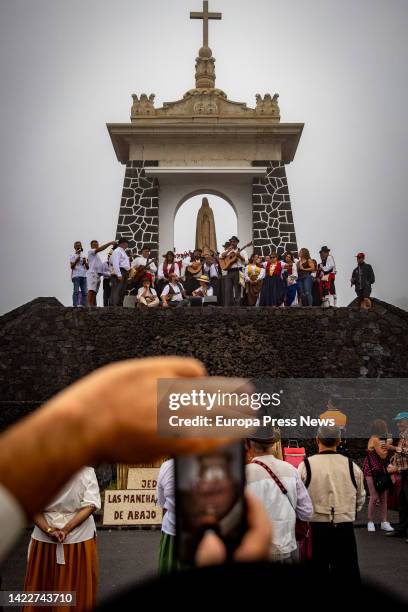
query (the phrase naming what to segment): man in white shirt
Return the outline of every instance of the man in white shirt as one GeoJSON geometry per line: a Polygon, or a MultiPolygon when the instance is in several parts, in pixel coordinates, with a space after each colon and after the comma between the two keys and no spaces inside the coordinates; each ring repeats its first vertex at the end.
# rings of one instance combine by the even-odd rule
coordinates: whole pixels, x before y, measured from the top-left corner
{"type": "Polygon", "coordinates": [[[88,252],[88,266],[89,266],[87,274],[88,298],[88,306],[93,307],[97,307],[97,295],[100,285],[101,276],[103,275],[104,265],[99,256],[99,253],[109,247],[115,244],[114,240],[100,246],[98,240],[92,240],[90,244],[91,248],[88,252]]]}
{"type": "Polygon", "coordinates": [[[87,303],[87,277],[88,263],[86,259],[82,254],[83,250],[82,244],[79,240],[74,243],[74,253],[70,258],[71,277],[73,285],[73,307],[85,307],[87,303]]]}
{"type": "Polygon", "coordinates": [[[223,276],[223,306],[239,306],[241,301],[241,296],[240,271],[248,264],[248,256],[245,250],[241,250],[238,248],[239,240],[237,236],[232,236],[229,242],[230,246],[219,256],[221,258],[234,253],[236,254],[236,261],[229,266],[227,270],[227,274],[223,276]]]}
{"type": "Polygon", "coordinates": [[[185,297],[185,290],[176,273],[171,273],[169,276],[169,282],[164,288],[161,294],[161,298],[163,307],[174,307],[187,305],[188,301],[185,297]]]}
{"type": "Polygon", "coordinates": [[[130,268],[130,260],[125,250],[128,246],[128,239],[124,237],[120,237],[117,241],[117,247],[114,251],[112,257],[112,265],[113,271],[111,277],[112,294],[111,298],[113,306],[122,306],[125,294],[128,276],[130,268]]]}
{"type": "MultiPolygon", "coordinates": [[[[154,284],[155,276],[157,272],[157,267],[154,261],[150,256],[150,248],[145,245],[142,249],[142,254],[136,257],[131,264],[131,268],[133,268],[137,271],[142,270],[151,277],[151,281],[152,285],[154,284]]],[[[139,287],[142,282],[140,278],[139,287]]],[[[142,279],[145,275],[144,273],[142,279]]]]}
{"type": "Polygon", "coordinates": [[[270,559],[274,561],[289,562],[297,559],[297,545],[295,532],[296,518],[305,521],[309,520],[313,512],[313,507],[309,494],[296,469],[288,463],[277,458],[273,454],[273,447],[279,438],[279,434],[270,438],[262,439],[255,438],[246,440],[247,461],[246,472],[247,488],[262,501],[273,526],[270,553],[270,559]]]}

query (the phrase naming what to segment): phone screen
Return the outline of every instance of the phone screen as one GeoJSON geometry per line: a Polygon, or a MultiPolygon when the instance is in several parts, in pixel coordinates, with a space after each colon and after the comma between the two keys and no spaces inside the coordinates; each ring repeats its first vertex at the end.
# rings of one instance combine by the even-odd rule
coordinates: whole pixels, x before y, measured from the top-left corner
{"type": "Polygon", "coordinates": [[[243,441],[239,441],[230,445],[225,446],[210,454],[178,457],[176,461],[176,541],[178,558],[181,563],[193,564],[197,548],[205,532],[212,529],[224,542],[229,559],[239,544],[246,530],[246,506],[244,497],[245,477],[245,458],[243,441]]]}

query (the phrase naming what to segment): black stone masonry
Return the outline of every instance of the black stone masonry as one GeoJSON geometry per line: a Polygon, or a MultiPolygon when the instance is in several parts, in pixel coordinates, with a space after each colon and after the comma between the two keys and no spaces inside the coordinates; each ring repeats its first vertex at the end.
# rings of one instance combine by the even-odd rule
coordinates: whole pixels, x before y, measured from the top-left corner
{"type": "Polygon", "coordinates": [[[254,178],[252,190],[253,238],[254,250],[265,256],[270,254],[273,249],[281,256],[286,251],[291,251],[296,257],[298,249],[285,166],[284,162],[276,161],[266,161],[262,162],[253,162],[253,166],[267,166],[266,177],[254,178]]]}
{"type": "Polygon", "coordinates": [[[262,377],[408,377],[408,313],[388,304],[376,302],[374,310],[362,312],[355,308],[323,309],[319,308],[263,309],[209,307],[202,310],[194,308],[141,312],[136,309],[118,308],[76,309],[62,306],[55,298],[39,298],[0,317],[0,427],[6,426],[76,380],[97,368],[109,363],[128,358],[161,355],[191,355],[203,361],[211,375],[262,377]]]}
{"type": "Polygon", "coordinates": [[[136,253],[141,253],[143,244],[149,246],[153,257],[157,257],[158,253],[159,229],[159,189],[157,179],[146,176],[144,166],[158,166],[158,161],[127,161],[116,235],[116,239],[120,236],[128,238],[129,242],[129,248],[136,253]]]}

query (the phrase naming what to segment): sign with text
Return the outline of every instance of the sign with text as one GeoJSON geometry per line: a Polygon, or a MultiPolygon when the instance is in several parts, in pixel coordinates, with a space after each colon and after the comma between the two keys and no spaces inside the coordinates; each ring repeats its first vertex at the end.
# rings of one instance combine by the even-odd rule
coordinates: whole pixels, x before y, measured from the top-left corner
{"type": "Polygon", "coordinates": [[[162,521],[162,510],[157,504],[157,480],[159,471],[159,467],[129,467],[127,475],[127,489],[123,490],[105,490],[105,496],[103,525],[160,525],[162,521]]]}

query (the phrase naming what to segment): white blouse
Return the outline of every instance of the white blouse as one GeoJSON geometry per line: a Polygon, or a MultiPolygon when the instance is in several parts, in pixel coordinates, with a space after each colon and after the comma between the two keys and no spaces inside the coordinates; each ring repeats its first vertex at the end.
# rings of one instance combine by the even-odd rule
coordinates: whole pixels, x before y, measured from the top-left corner
{"type": "MultiPolygon", "coordinates": [[[[48,506],[43,513],[46,520],[50,527],[61,529],[72,519],[79,510],[89,506],[94,506],[97,511],[101,508],[101,501],[98,483],[94,469],[90,467],[85,467],[78,472],[60,491],[54,499],[48,506]]],[[[57,564],[65,564],[63,545],[76,543],[88,540],[93,538],[96,531],[95,521],[91,514],[86,520],[71,531],[66,537],[63,544],[58,543],[46,534],[36,525],[30,538],[43,542],[55,544],[56,548],[57,564]]]]}

